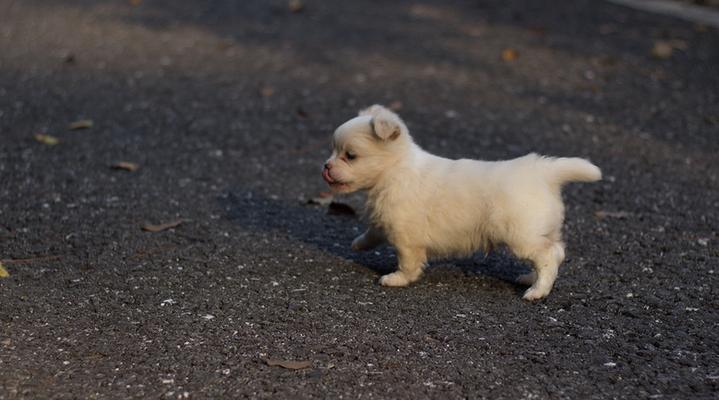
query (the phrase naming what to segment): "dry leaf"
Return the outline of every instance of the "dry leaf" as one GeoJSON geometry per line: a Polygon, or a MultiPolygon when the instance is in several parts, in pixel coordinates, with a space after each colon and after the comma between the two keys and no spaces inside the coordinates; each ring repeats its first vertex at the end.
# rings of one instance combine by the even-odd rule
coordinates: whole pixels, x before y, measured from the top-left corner
{"type": "Polygon", "coordinates": [[[93,125],[93,120],[85,119],[83,120],[79,120],[72,123],[68,126],[68,129],[71,130],[87,129],[92,127],[93,125]]]}
{"type": "Polygon", "coordinates": [[[76,60],[76,58],[74,54],[72,53],[67,53],[63,58],[63,62],[67,64],[75,64],[76,60]]]}
{"type": "Polygon", "coordinates": [[[309,114],[301,107],[297,107],[296,111],[296,115],[301,118],[305,118],[303,119],[309,118],[309,114]]]}
{"type": "Polygon", "coordinates": [[[388,108],[393,111],[398,111],[403,108],[403,103],[397,99],[389,104],[388,108]]]}
{"type": "Polygon", "coordinates": [[[283,360],[265,359],[262,360],[269,366],[279,366],[283,368],[288,369],[295,370],[308,368],[312,366],[312,361],[301,361],[283,360]]]}
{"type": "Polygon", "coordinates": [[[312,198],[307,201],[307,204],[326,206],[330,205],[330,203],[332,203],[334,197],[332,193],[330,192],[320,192],[318,196],[312,198]]]}
{"type": "Polygon", "coordinates": [[[631,216],[632,216],[632,214],[628,212],[620,211],[610,211],[600,210],[595,212],[595,216],[598,218],[603,219],[608,218],[625,219],[631,216]]]}
{"type": "Polygon", "coordinates": [[[533,34],[540,37],[543,37],[547,35],[547,31],[545,27],[541,26],[531,26],[533,27],[529,27],[529,31],[533,34]]]}
{"type": "Polygon", "coordinates": [[[670,58],[673,52],[674,48],[671,42],[659,40],[655,42],[653,47],[650,53],[655,57],[659,58],[664,59],[670,58]]]}
{"type": "Polygon", "coordinates": [[[142,230],[155,233],[156,232],[160,232],[169,229],[174,228],[178,226],[184,222],[183,220],[178,220],[172,222],[161,224],[156,225],[150,224],[146,224],[142,226],[142,230]]]}
{"type": "Polygon", "coordinates": [[[109,355],[106,353],[98,352],[94,351],[85,355],[85,358],[91,360],[100,360],[108,357],[109,355]]]}
{"type": "Polygon", "coordinates": [[[502,60],[509,62],[517,60],[519,58],[519,54],[517,50],[511,48],[507,48],[502,51],[501,56],[502,60]]]}
{"type": "Polygon", "coordinates": [[[474,26],[465,26],[460,29],[466,34],[471,37],[479,37],[483,36],[486,31],[484,27],[474,26]]]}
{"type": "Polygon", "coordinates": [[[618,32],[619,30],[617,26],[612,24],[604,24],[599,26],[599,33],[603,35],[608,35],[613,34],[618,32]]]}
{"type": "Polygon", "coordinates": [[[10,275],[7,270],[6,270],[2,264],[1,262],[0,265],[0,278],[6,278],[10,276],[10,275]]]}
{"type": "Polygon", "coordinates": [[[409,12],[412,16],[424,19],[439,21],[444,23],[459,24],[459,21],[456,14],[452,10],[442,7],[423,4],[415,4],[410,7],[409,12]]]}
{"type": "Polygon", "coordinates": [[[143,0],[129,0],[129,4],[133,6],[137,6],[141,5],[142,1],[143,0]]]}
{"type": "Polygon", "coordinates": [[[53,136],[46,134],[37,134],[33,137],[39,142],[48,145],[56,145],[59,143],[59,139],[53,136]]]}
{"type": "Polygon", "coordinates": [[[329,205],[327,213],[331,215],[352,216],[356,216],[355,210],[350,206],[346,204],[332,201],[329,205]]]}
{"type": "Polygon", "coordinates": [[[139,165],[135,163],[123,161],[122,161],[115,163],[110,166],[113,169],[121,170],[125,170],[131,172],[133,172],[139,169],[139,165]]]}
{"type": "Polygon", "coordinates": [[[272,96],[275,92],[274,88],[273,88],[270,86],[263,86],[260,90],[259,92],[262,97],[268,97],[272,96]]]}
{"type": "Polygon", "coordinates": [[[290,12],[294,13],[298,13],[304,10],[304,3],[300,0],[289,0],[288,3],[288,8],[290,12]]]}

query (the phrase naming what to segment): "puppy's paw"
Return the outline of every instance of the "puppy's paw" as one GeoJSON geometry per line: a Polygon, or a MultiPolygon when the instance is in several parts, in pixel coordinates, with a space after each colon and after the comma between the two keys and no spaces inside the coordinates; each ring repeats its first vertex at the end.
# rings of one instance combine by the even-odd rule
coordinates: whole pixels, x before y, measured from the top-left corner
{"type": "Polygon", "coordinates": [[[521,285],[530,286],[534,284],[537,278],[537,275],[535,271],[533,271],[526,274],[520,275],[516,280],[517,283],[521,285]]]}
{"type": "Polygon", "coordinates": [[[382,286],[393,287],[403,287],[409,285],[410,281],[403,272],[397,271],[392,273],[385,275],[381,277],[379,282],[382,286]]]}
{"type": "Polygon", "coordinates": [[[532,301],[541,299],[541,298],[545,297],[549,294],[549,290],[548,290],[541,288],[534,287],[530,287],[530,288],[526,290],[523,296],[524,301],[525,300],[532,301]]]}

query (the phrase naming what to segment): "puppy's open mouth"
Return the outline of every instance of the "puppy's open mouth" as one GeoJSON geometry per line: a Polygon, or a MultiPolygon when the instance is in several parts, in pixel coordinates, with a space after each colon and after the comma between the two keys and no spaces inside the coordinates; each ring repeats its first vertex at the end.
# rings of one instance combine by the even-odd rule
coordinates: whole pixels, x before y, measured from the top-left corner
{"type": "Polygon", "coordinates": [[[341,188],[348,187],[349,183],[342,182],[335,179],[330,175],[328,170],[324,169],[322,173],[323,179],[333,188],[341,188]]]}

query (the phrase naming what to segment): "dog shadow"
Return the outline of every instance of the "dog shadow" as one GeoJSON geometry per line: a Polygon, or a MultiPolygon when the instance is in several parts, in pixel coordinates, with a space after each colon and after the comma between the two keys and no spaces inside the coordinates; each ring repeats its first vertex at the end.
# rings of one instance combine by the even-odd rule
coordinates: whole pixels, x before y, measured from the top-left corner
{"type": "MultiPolygon", "coordinates": [[[[253,191],[243,190],[227,190],[217,198],[225,218],[243,229],[251,232],[269,234],[278,237],[285,237],[293,241],[298,241],[308,246],[359,265],[372,271],[379,276],[395,271],[397,259],[394,250],[387,244],[369,251],[357,252],[351,250],[350,245],[353,239],[365,230],[366,226],[357,216],[350,213],[331,214],[326,207],[311,205],[299,200],[293,202],[285,199],[271,198],[253,191]]],[[[516,283],[516,277],[529,271],[526,266],[501,249],[487,254],[479,252],[472,257],[459,259],[448,259],[429,263],[428,272],[450,268],[468,277],[487,277],[514,285],[518,291],[525,288],[516,283]]]]}

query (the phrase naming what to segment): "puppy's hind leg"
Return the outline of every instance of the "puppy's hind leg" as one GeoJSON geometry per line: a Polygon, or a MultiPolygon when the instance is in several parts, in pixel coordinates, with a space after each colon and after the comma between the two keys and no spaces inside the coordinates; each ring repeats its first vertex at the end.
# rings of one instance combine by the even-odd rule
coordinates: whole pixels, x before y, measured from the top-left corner
{"type": "Polygon", "coordinates": [[[536,251],[530,258],[534,264],[534,270],[536,274],[536,279],[522,297],[526,300],[536,300],[547,296],[550,292],[556,279],[559,266],[564,259],[564,245],[560,242],[550,242],[550,244],[536,251]]]}
{"type": "Polygon", "coordinates": [[[392,273],[382,276],[379,281],[382,286],[386,286],[397,287],[406,286],[419,279],[423,271],[427,258],[425,249],[398,247],[398,251],[399,263],[398,270],[392,273]]]}

